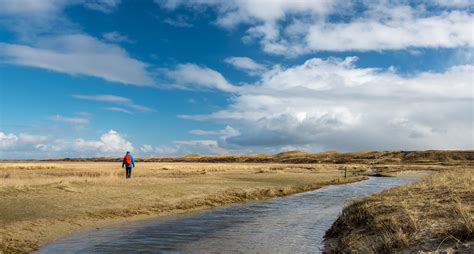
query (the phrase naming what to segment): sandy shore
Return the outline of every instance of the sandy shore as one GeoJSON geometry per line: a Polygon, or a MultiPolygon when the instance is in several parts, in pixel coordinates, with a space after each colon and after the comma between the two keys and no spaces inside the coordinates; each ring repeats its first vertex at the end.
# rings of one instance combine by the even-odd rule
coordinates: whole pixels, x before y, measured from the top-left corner
{"type": "Polygon", "coordinates": [[[88,163],[68,162],[36,163],[4,163],[0,164],[0,252],[31,252],[43,245],[64,236],[83,230],[96,228],[107,225],[150,218],[163,215],[180,213],[209,208],[231,203],[262,199],[316,189],[326,185],[339,184],[365,179],[366,165],[346,165],[349,169],[348,179],[343,177],[344,173],[340,165],[301,164],[175,163],[140,163],[133,173],[133,178],[128,180],[124,179],[124,172],[117,163],[106,163],[98,162],[88,163]]]}

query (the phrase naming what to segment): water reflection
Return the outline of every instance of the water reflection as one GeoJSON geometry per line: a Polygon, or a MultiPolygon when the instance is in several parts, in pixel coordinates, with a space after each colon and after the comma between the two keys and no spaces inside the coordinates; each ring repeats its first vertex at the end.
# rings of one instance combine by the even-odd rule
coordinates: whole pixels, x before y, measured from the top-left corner
{"type": "Polygon", "coordinates": [[[87,232],[66,238],[43,248],[37,253],[316,253],[321,252],[323,246],[322,241],[325,232],[338,216],[344,204],[354,198],[381,191],[386,188],[416,180],[415,178],[406,177],[390,178],[379,177],[356,183],[325,187],[318,190],[302,193],[286,197],[229,206],[201,213],[164,218],[155,220],[129,224],[118,227],[110,227],[87,232]]]}

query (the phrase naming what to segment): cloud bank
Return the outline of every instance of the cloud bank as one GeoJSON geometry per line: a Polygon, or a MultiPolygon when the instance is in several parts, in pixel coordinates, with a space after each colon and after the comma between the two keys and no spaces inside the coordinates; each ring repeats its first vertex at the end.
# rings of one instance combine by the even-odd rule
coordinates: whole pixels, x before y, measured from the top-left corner
{"type": "MultiPolygon", "coordinates": [[[[331,58],[326,59],[314,58],[308,60],[303,64],[285,68],[277,65],[262,75],[259,81],[241,88],[227,108],[207,115],[182,115],[181,118],[227,124],[239,134],[228,136],[220,136],[219,145],[226,149],[263,148],[285,149],[289,147],[316,150],[336,149],[341,150],[377,149],[472,149],[474,132],[472,117],[474,96],[473,81],[474,65],[455,66],[442,73],[423,72],[410,77],[401,76],[391,69],[363,68],[355,66],[356,56],[343,59],[331,58]]],[[[212,132],[194,131],[193,134],[211,134],[212,132]]]]}
{"type": "Polygon", "coordinates": [[[98,139],[85,139],[81,138],[71,139],[61,139],[49,136],[33,135],[25,133],[16,134],[0,132],[0,145],[1,159],[45,159],[49,158],[82,157],[108,156],[117,157],[128,151],[135,151],[131,142],[125,139],[123,135],[113,130],[102,134],[98,139]]]}

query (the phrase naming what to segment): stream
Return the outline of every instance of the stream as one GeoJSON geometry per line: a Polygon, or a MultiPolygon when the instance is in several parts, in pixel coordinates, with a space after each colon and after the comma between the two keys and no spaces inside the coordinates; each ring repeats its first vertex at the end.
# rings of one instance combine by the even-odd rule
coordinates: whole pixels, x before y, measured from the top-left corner
{"type": "Polygon", "coordinates": [[[325,233],[337,218],[345,204],[356,198],[379,192],[387,188],[415,181],[417,177],[371,177],[367,180],[343,185],[328,186],[312,191],[261,201],[255,201],[242,204],[235,204],[210,210],[181,215],[167,216],[161,218],[112,226],[84,232],[64,238],[41,248],[37,253],[320,253],[324,248],[323,239],[325,233]]]}

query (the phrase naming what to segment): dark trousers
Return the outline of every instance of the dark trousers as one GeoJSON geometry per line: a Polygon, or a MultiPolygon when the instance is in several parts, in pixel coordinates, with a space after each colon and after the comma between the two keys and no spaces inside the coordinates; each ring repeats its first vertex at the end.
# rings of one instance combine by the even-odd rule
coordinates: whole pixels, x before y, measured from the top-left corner
{"type": "Polygon", "coordinates": [[[131,175],[132,167],[126,167],[126,178],[131,178],[131,175]]]}

